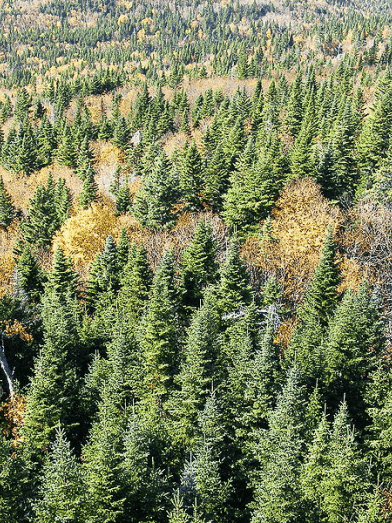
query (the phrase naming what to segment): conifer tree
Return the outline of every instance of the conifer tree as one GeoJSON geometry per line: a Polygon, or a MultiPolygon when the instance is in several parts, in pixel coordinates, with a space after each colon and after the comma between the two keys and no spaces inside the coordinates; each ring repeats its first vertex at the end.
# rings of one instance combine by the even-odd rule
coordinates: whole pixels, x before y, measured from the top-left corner
{"type": "Polygon", "coordinates": [[[54,291],[58,296],[62,296],[64,298],[68,295],[74,297],[76,296],[76,290],[77,276],[72,268],[72,264],[69,259],[65,256],[63,250],[57,246],[54,255],[52,271],[49,273],[46,287],[54,291]]]}
{"type": "Polygon", "coordinates": [[[256,458],[260,465],[255,477],[255,493],[254,497],[252,523],[267,521],[271,523],[281,523],[289,521],[299,521],[304,512],[302,493],[300,489],[299,481],[304,443],[304,411],[305,407],[303,395],[300,384],[300,378],[297,368],[292,368],[289,373],[286,383],[274,409],[269,416],[269,429],[261,431],[255,450],[256,458]]]}
{"type": "Polygon", "coordinates": [[[152,277],[147,258],[147,250],[143,247],[137,248],[133,245],[131,248],[127,262],[124,268],[123,274],[121,278],[118,296],[118,302],[130,328],[136,325],[142,314],[147,303],[152,277]]]}
{"type": "Polygon", "coordinates": [[[134,208],[134,212],[137,219],[145,226],[153,229],[172,226],[175,220],[174,206],[177,200],[177,182],[168,160],[163,151],[156,160],[150,172],[145,175],[144,180],[144,185],[136,197],[134,208]]]}
{"type": "Polygon", "coordinates": [[[353,429],[350,425],[346,403],[342,403],[336,415],[331,429],[329,429],[328,424],[324,416],[315,434],[314,440],[309,453],[302,477],[302,481],[306,498],[311,502],[311,508],[312,516],[331,523],[337,523],[349,518],[359,511],[359,502],[369,487],[369,479],[366,466],[360,454],[353,429]]]}
{"type": "Polygon", "coordinates": [[[4,182],[2,177],[0,175],[0,226],[6,229],[10,224],[12,220],[15,215],[15,208],[12,204],[11,196],[9,194],[6,190],[4,186],[4,182]]]}
{"type": "Polygon", "coordinates": [[[70,217],[71,205],[71,197],[70,192],[63,178],[59,178],[57,181],[54,194],[54,198],[56,210],[56,213],[58,218],[58,222],[60,226],[70,217]]]}
{"type": "Polygon", "coordinates": [[[98,187],[95,181],[95,173],[92,169],[85,173],[86,175],[85,179],[84,179],[82,191],[79,195],[79,206],[84,209],[86,209],[90,206],[92,202],[99,200],[98,191],[98,187]]]}
{"type": "Polygon", "coordinates": [[[184,249],[180,263],[179,276],[182,299],[185,307],[197,307],[200,303],[204,288],[215,282],[217,275],[217,263],[215,259],[217,251],[217,245],[212,236],[212,229],[209,223],[204,220],[200,220],[196,227],[193,238],[189,246],[184,249]]]}
{"type": "Polygon", "coordinates": [[[21,448],[17,453],[13,445],[13,441],[9,441],[2,433],[0,439],[0,461],[2,465],[0,471],[0,523],[27,523],[29,519],[28,512],[31,511],[30,501],[33,495],[33,492],[36,487],[36,483],[30,475],[32,464],[21,448]]]}
{"type": "Polygon", "coordinates": [[[56,153],[56,159],[59,164],[67,166],[73,168],[76,166],[76,154],[71,132],[70,128],[66,123],[59,138],[59,144],[56,153]]]}
{"type": "Polygon", "coordinates": [[[217,381],[218,373],[218,367],[222,342],[219,331],[219,319],[214,296],[211,290],[207,290],[204,301],[199,310],[196,311],[192,317],[186,340],[179,372],[175,380],[180,389],[174,393],[172,401],[173,412],[177,420],[176,438],[192,441],[198,412],[203,408],[206,398],[214,381],[217,381]]]}
{"type": "Polygon", "coordinates": [[[117,247],[117,251],[118,265],[120,273],[121,274],[128,260],[131,245],[126,229],[122,227],[120,234],[117,247]]]}
{"type": "Polygon", "coordinates": [[[72,521],[76,523],[81,523],[85,521],[85,491],[82,478],[81,467],[78,463],[73,455],[70,445],[63,430],[59,428],[56,433],[56,438],[52,446],[50,454],[43,467],[42,474],[42,482],[38,494],[37,499],[34,504],[35,520],[40,523],[50,523],[54,521],[72,521]]]}
{"type": "Polygon", "coordinates": [[[44,278],[41,267],[36,259],[31,252],[31,248],[28,243],[24,248],[16,266],[16,287],[18,294],[22,299],[25,298],[30,301],[38,301],[42,295],[44,278]]]}
{"type": "Polygon", "coordinates": [[[133,414],[130,418],[124,437],[124,447],[120,472],[121,482],[125,498],[124,507],[125,521],[132,523],[137,523],[148,518],[155,517],[159,518],[159,513],[165,503],[166,487],[166,479],[162,471],[155,466],[151,454],[149,446],[149,436],[148,432],[141,422],[142,420],[133,414]]]}
{"type": "Polygon", "coordinates": [[[201,198],[200,193],[202,182],[202,159],[194,141],[184,151],[182,160],[179,169],[179,186],[183,198],[191,210],[197,210],[201,208],[201,198]]]}
{"type": "Polygon", "coordinates": [[[172,251],[168,250],[164,254],[154,278],[151,290],[151,296],[144,316],[140,326],[140,344],[142,349],[145,368],[145,383],[154,398],[160,398],[165,395],[170,387],[177,364],[177,357],[176,350],[178,333],[177,332],[177,303],[176,290],[174,286],[174,260],[172,251]]]}
{"type": "Polygon", "coordinates": [[[337,287],[340,281],[340,273],[336,263],[336,249],[333,237],[332,229],[329,229],[323,247],[320,261],[316,268],[313,278],[306,293],[303,304],[298,313],[301,323],[294,332],[290,342],[287,354],[289,362],[295,360],[302,373],[304,379],[313,384],[317,378],[322,378],[324,363],[324,357],[321,345],[329,321],[337,304],[338,296],[337,287]]]}
{"type": "Polygon", "coordinates": [[[65,302],[56,294],[52,290],[44,295],[42,316],[44,327],[44,343],[34,366],[34,372],[27,396],[27,412],[23,427],[23,435],[29,445],[39,454],[46,449],[52,437],[55,428],[60,422],[71,441],[77,440],[78,428],[78,399],[79,379],[77,373],[78,334],[74,302],[69,299],[65,302]]]}
{"type": "Polygon", "coordinates": [[[299,133],[301,128],[301,124],[303,116],[303,109],[302,102],[303,98],[302,87],[302,74],[298,72],[291,86],[290,91],[290,97],[288,101],[285,122],[289,133],[292,137],[296,138],[299,133]]]}
{"type": "Polygon", "coordinates": [[[123,512],[124,500],[122,496],[120,479],[121,473],[121,463],[122,435],[125,429],[125,417],[117,402],[117,385],[112,380],[105,384],[101,393],[101,400],[97,417],[91,429],[88,442],[83,449],[84,462],[83,466],[86,486],[86,495],[88,502],[86,509],[86,521],[93,523],[100,523],[104,520],[108,523],[115,523],[123,512]]]}
{"type": "Polygon", "coordinates": [[[249,278],[244,263],[240,257],[238,237],[233,236],[230,241],[227,251],[226,258],[221,267],[220,274],[220,280],[216,289],[218,300],[218,306],[222,313],[231,313],[250,303],[251,299],[251,288],[249,282],[249,278]]]}
{"type": "Polygon", "coordinates": [[[357,294],[347,291],[329,324],[325,342],[322,349],[325,354],[325,385],[329,405],[336,405],[345,394],[351,406],[350,410],[356,426],[362,428],[368,417],[364,416],[366,401],[366,392],[369,385],[369,379],[384,348],[384,326],[381,316],[381,304],[378,296],[369,292],[366,282],[363,282],[357,294]]]}
{"type": "Polygon", "coordinates": [[[53,180],[49,174],[46,188],[44,185],[38,185],[32,198],[30,199],[27,217],[21,224],[21,236],[20,240],[22,246],[26,243],[36,247],[48,247],[51,243],[53,235],[56,230],[59,226],[59,222],[55,204],[53,180]]]}

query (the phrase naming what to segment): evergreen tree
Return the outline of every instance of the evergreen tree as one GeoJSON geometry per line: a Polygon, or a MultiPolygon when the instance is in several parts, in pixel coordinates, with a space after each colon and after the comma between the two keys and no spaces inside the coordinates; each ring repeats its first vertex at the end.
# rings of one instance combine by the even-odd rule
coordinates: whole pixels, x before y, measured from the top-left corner
{"type": "Polygon", "coordinates": [[[136,197],[136,201],[134,207],[134,212],[137,219],[145,226],[153,229],[172,226],[175,220],[174,206],[177,199],[177,182],[168,160],[163,151],[156,160],[151,171],[144,176],[144,185],[136,197]]]}
{"type": "Polygon", "coordinates": [[[336,263],[336,249],[333,237],[332,229],[329,229],[323,246],[320,261],[316,268],[313,278],[306,293],[302,307],[297,311],[302,323],[297,327],[292,336],[287,353],[289,362],[295,360],[302,373],[304,379],[308,382],[314,384],[315,380],[322,377],[324,364],[324,356],[321,346],[329,320],[337,304],[338,298],[337,287],[340,281],[340,273],[336,263]]]}
{"type": "Polygon", "coordinates": [[[67,166],[73,168],[76,166],[76,154],[71,132],[70,128],[66,123],[59,138],[59,144],[56,153],[56,159],[59,164],[67,166]]]}
{"type": "Polygon", "coordinates": [[[98,187],[95,181],[95,172],[92,170],[87,173],[83,183],[82,191],[79,195],[79,206],[84,209],[86,209],[90,206],[92,202],[99,200],[98,191],[98,187]]]}
{"type": "Polygon", "coordinates": [[[228,314],[237,311],[242,307],[250,303],[251,297],[251,288],[249,283],[249,279],[244,262],[240,259],[239,244],[237,237],[233,236],[230,241],[227,251],[226,258],[221,267],[220,274],[220,280],[217,286],[216,291],[218,299],[218,306],[222,313],[228,314]]]}
{"type": "Polygon", "coordinates": [[[64,178],[59,178],[57,181],[54,194],[54,198],[56,210],[56,213],[58,218],[58,222],[60,226],[70,217],[71,205],[71,197],[70,192],[66,185],[64,178]]]}
{"type": "Polygon", "coordinates": [[[139,336],[145,365],[145,382],[153,397],[159,399],[166,394],[171,385],[173,376],[177,365],[177,356],[176,352],[177,342],[177,303],[176,290],[174,286],[174,260],[172,250],[167,250],[162,257],[160,265],[154,277],[151,292],[151,296],[147,306],[145,314],[141,323],[139,336]]]}
{"type": "Polygon", "coordinates": [[[196,210],[201,208],[201,198],[200,194],[202,182],[202,159],[194,141],[184,151],[179,170],[179,186],[183,198],[191,210],[196,210]]]}
{"type": "Polygon", "coordinates": [[[43,283],[44,279],[41,267],[36,259],[31,252],[31,248],[28,243],[24,248],[16,266],[16,288],[18,295],[30,301],[38,301],[42,295],[43,289],[43,283]]]}
{"type": "Polygon", "coordinates": [[[49,175],[46,187],[39,184],[32,198],[30,199],[27,217],[21,224],[21,236],[20,241],[22,246],[27,243],[35,247],[48,247],[51,243],[53,235],[59,226],[59,222],[55,204],[53,178],[49,175]]]}
{"type": "Polygon", "coordinates": [[[59,428],[56,434],[56,438],[52,446],[50,454],[43,467],[42,474],[42,482],[38,494],[38,499],[34,502],[35,521],[42,523],[51,523],[54,521],[72,521],[76,523],[81,523],[86,521],[84,516],[85,494],[81,470],[81,466],[77,462],[71,450],[70,445],[63,430],[59,428]]]}
{"type": "Polygon", "coordinates": [[[290,97],[288,101],[285,122],[289,133],[292,137],[296,138],[300,131],[303,115],[303,108],[302,104],[303,96],[302,74],[298,72],[291,86],[290,91],[290,97]]]}
{"type": "Polygon", "coordinates": [[[271,523],[281,523],[289,521],[301,521],[304,513],[304,503],[299,483],[304,442],[304,410],[305,406],[299,378],[298,369],[292,368],[289,373],[287,381],[274,409],[269,416],[269,429],[261,431],[258,444],[255,449],[256,459],[260,463],[259,469],[255,477],[255,500],[253,504],[253,512],[252,523],[264,521],[271,523]]]}
{"type": "Polygon", "coordinates": [[[121,482],[124,494],[125,501],[124,506],[125,521],[129,523],[137,522],[153,517],[160,519],[159,514],[165,502],[166,492],[166,480],[162,471],[155,466],[150,452],[148,431],[143,426],[140,419],[134,414],[130,418],[124,438],[123,460],[121,466],[121,482]]]}
{"type": "Polygon", "coordinates": [[[370,377],[376,366],[376,362],[382,352],[384,345],[384,325],[381,318],[381,306],[378,296],[370,293],[367,285],[364,281],[357,294],[347,291],[329,324],[326,338],[323,348],[325,355],[325,382],[328,404],[336,405],[345,394],[351,406],[351,412],[356,426],[361,428],[366,421],[365,408],[365,399],[370,377]]]}
{"type": "Polygon", "coordinates": [[[198,413],[202,408],[213,383],[218,376],[218,365],[222,342],[219,331],[219,317],[216,308],[215,299],[212,292],[208,290],[202,305],[194,314],[188,331],[179,372],[175,379],[180,389],[174,395],[172,400],[173,410],[176,420],[175,438],[182,439],[192,443],[198,413]]]}
{"type": "Polygon", "coordinates": [[[127,263],[126,263],[120,283],[120,289],[118,295],[118,302],[130,328],[136,325],[142,314],[148,298],[152,277],[147,258],[147,250],[143,247],[137,248],[133,245],[130,250],[127,263]]]}
{"type": "Polygon", "coordinates": [[[350,425],[346,403],[342,403],[336,415],[331,430],[324,416],[317,430],[305,465],[303,470],[302,481],[305,497],[309,500],[312,517],[330,523],[336,523],[347,520],[359,511],[359,506],[369,486],[367,468],[360,454],[353,430],[350,425]]]}
{"type": "Polygon", "coordinates": [[[91,523],[100,523],[104,520],[108,523],[116,523],[123,512],[124,500],[121,491],[121,463],[122,435],[125,429],[125,416],[117,402],[117,385],[111,380],[105,384],[101,393],[101,400],[97,417],[91,429],[89,440],[83,450],[84,462],[83,466],[86,486],[86,495],[88,502],[86,510],[87,514],[85,520],[91,523]]]}
{"type": "Polygon", "coordinates": [[[56,294],[65,298],[68,295],[75,298],[76,292],[77,274],[72,270],[72,263],[67,258],[61,248],[57,247],[54,254],[52,271],[48,274],[47,288],[52,289],[56,294]]]}
{"type": "Polygon", "coordinates": [[[120,273],[121,274],[128,260],[131,245],[126,229],[122,228],[120,232],[117,248],[117,253],[118,265],[120,273]]]}
{"type": "Polygon", "coordinates": [[[193,238],[189,246],[184,249],[180,263],[179,276],[182,299],[185,307],[197,307],[200,303],[204,288],[209,285],[215,282],[217,274],[217,263],[215,259],[217,251],[217,246],[212,235],[212,229],[209,223],[204,220],[200,220],[196,227],[193,238]]]}
{"type": "Polygon", "coordinates": [[[10,224],[12,220],[15,215],[15,208],[12,204],[11,196],[9,194],[6,190],[4,186],[3,178],[0,175],[0,226],[6,229],[10,224]]]}
{"type": "Polygon", "coordinates": [[[77,374],[78,348],[78,340],[76,316],[74,303],[70,300],[64,302],[54,291],[46,292],[43,301],[43,307],[42,316],[44,328],[44,343],[34,366],[34,372],[27,396],[27,411],[22,433],[27,443],[39,454],[46,449],[52,437],[55,427],[61,423],[70,439],[77,442],[78,428],[78,399],[79,379],[77,374]]]}

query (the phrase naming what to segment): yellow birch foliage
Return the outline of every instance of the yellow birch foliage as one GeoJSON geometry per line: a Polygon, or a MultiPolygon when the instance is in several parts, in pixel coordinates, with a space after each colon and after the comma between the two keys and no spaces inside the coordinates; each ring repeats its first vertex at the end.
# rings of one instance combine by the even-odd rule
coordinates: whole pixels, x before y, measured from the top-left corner
{"type": "Polygon", "coordinates": [[[327,199],[322,196],[319,185],[309,178],[289,182],[284,189],[272,212],[271,229],[262,239],[255,237],[248,239],[244,246],[243,253],[245,261],[258,266],[268,272],[276,274],[282,285],[286,296],[297,301],[301,298],[320,258],[320,252],[328,229],[331,225],[336,233],[343,220],[343,214],[337,206],[330,205],[327,199]]]}
{"type": "Polygon", "coordinates": [[[101,203],[93,203],[88,209],[80,210],[66,222],[54,237],[54,251],[57,246],[61,248],[67,256],[71,258],[75,267],[79,267],[88,266],[98,252],[102,250],[107,235],[115,233],[116,227],[116,218],[114,210],[111,206],[101,203]]]}

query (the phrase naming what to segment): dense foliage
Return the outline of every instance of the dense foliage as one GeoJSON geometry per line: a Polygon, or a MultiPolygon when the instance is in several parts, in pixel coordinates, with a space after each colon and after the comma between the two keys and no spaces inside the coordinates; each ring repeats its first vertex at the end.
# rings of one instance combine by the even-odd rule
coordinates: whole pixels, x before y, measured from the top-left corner
{"type": "Polygon", "coordinates": [[[270,2],[133,1],[55,0],[44,2],[4,1],[0,8],[0,245],[1,249],[0,348],[0,523],[104,523],[345,523],[380,523],[392,519],[392,371],[391,367],[392,159],[392,18],[389,2],[358,0],[286,0],[270,2]]]}

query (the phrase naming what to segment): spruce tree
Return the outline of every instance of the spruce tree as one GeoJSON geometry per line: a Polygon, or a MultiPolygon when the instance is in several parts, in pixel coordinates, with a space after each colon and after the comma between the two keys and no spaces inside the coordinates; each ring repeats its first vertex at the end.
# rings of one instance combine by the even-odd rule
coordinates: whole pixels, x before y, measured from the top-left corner
{"type": "Polygon", "coordinates": [[[98,191],[98,187],[95,181],[95,172],[91,169],[86,175],[83,185],[82,191],[79,195],[79,205],[82,209],[86,209],[91,206],[92,202],[99,200],[98,191]]]}
{"type": "Polygon", "coordinates": [[[206,220],[200,220],[197,225],[190,245],[184,249],[180,263],[179,272],[180,287],[182,294],[182,300],[185,307],[197,307],[200,303],[204,288],[215,282],[217,275],[217,263],[215,259],[217,251],[217,245],[213,238],[211,225],[206,220]]]}
{"type": "Polygon", "coordinates": [[[0,226],[6,229],[10,224],[15,215],[15,208],[12,204],[11,196],[9,194],[6,190],[4,186],[4,182],[2,177],[0,175],[0,226]]]}
{"type": "Polygon", "coordinates": [[[125,416],[117,401],[117,386],[111,379],[109,383],[105,383],[101,392],[101,400],[96,420],[91,429],[88,442],[83,449],[84,462],[83,466],[86,488],[86,496],[88,501],[86,509],[87,514],[85,520],[91,523],[100,523],[104,520],[108,523],[115,523],[123,512],[124,500],[121,491],[121,463],[122,435],[125,429],[125,416]]]}
{"type": "Polygon", "coordinates": [[[249,277],[244,263],[240,257],[240,248],[238,238],[234,235],[229,242],[225,260],[221,266],[220,275],[220,280],[216,287],[216,291],[218,299],[218,306],[223,314],[233,313],[251,302],[251,288],[249,282],[249,277]]]}
{"type": "Polygon", "coordinates": [[[299,483],[304,442],[304,415],[305,405],[300,383],[300,378],[297,368],[292,368],[289,373],[286,383],[274,409],[269,416],[269,428],[260,432],[259,440],[255,448],[255,455],[259,465],[254,484],[255,489],[253,509],[252,523],[263,521],[271,523],[283,523],[289,521],[300,521],[304,511],[304,503],[299,483]]]}
{"type": "Polygon", "coordinates": [[[202,182],[202,157],[194,142],[185,149],[179,169],[179,187],[184,200],[191,210],[197,210],[201,208],[201,196],[200,194],[202,182]]]}
{"type": "Polygon", "coordinates": [[[56,426],[61,423],[68,437],[75,442],[78,438],[78,403],[79,381],[77,364],[79,348],[77,329],[77,321],[74,302],[70,299],[65,302],[53,291],[48,291],[43,298],[43,307],[42,316],[44,327],[44,342],[34,367],[34,372],[27,395],[27,411],[22,433],[27,442],[39,456],[47,447],[53,435],[56,426]]]}
{"type": "Polygon", "coordinates": [[[158,229],[172,226],[176,218],[174,211],[174,206],[177,200],[177,182],[168,160],[164,152],[162,152],[155,161],[151,171],[146,174],[143,179],[144,185],[136,197],[134,208],[135,215],[142,225],[152,229],[158,229]]]}
{"type": "Polygon", "coordinates": [[[220,355],[222,342],[219,330],[219,319],[214,296],[208,289],[204,301],[199,310],[196,311],[192,317],[191,324],[188,331],[179,372],[174,380],[180,389],[174,393],[171,403],[176,422],[175,438],[183,439],[185,441],[192,442],[198,413],[203,407],[214,380],[217,381],[220,355]]]}
{"type": "Polygon", "coordinates": [[[337,287],[340,281],[340,273],[336,261],[336,248],[333,238],[332,229],[329,229],[323,247],[320,261],[316,268],[313,278],[306,293],[303,304],[298,313],[301,323],[294,332],[290,341],[287,356],[289,361],[295,360],[302,373],[304,379],[309,383],[313,384],[317,378],[322,378],[325,356],[321,348],[327,326],[337,304],[339,296],[337,291],[337,287]]]}
{"type": "Polygon", "coordinates": [[[376,367],[376,363],[383,351],[385,342],[384,333],[384,324],[381,317],[381,305],[378,295],[370,292],[365,281],[356,295],[352,292],[347,291],[329,324],[325,340],[322,349],[325,355],[325,390],[329,405],[334,406],[340,402],[344,393],[349,402],[352,416],[356,426],[361,428],[367,423],[366,406],[367,391],[370,384],[369,380],[376,367]]]}
{"type": "Polygon", "coordinates": [[[76,291],[77,275],[73,270],[71,261],[65,256],[63,250],[57,246],[54,255],[52,271],[49,273],[46,287],[54,291],[58,295],[64,298],[68,295],[74,297],[76,296],[76,291]]]}
{"type": "Polygon", "coordinates": [[[121,278],[118,296],[118,302],[130,328],[136,325],[141,316],[146,305],[149,294],[152,278],[147,258],[147,250],[143,247],[137,248],[133,245],[131,247],[127,262],[124,268],[123,274],[121,278]]]}
{"type": "Polygon", "coordinates": [[[19,296],[23,299],[25,298],[29,301],[38,301],[42,295],[44,278],[41,268],[37,260],[32,254],[30,245],[28,243],[24,248],[20,257],[18,260],[16,268],[16,289],[19,296]]]}
{"type": "Polygon", "coordinates": [[[147,306],[146,311],[140,326],[140,344],[142,349],[145,368],[145,380],[146,388],[154,398],[164,397],[172,385],[172,380],[177,364],[177,355],[176,351],[178,334],[177,311],[177,292],[174,286],[174,259],[172,250],[168,250],[164,254],[154,278],[151,290],[151,296],[147,306]]]}
{"type": "Polygon", "coordinates": [[[69,443],[63,430],[59,427],[56,433],[56,438],[51,448],[50,454],[43,467],[42,472],[42,481],[39,489],[37,498],[33,505],[35,516],[34,521],[41,523],[51,523],[54,521],[72,521],[76,523],[86,522],[84,510],[86,501],[81,469],[81,465],[77,462],[73,454],[69,443]]]}

